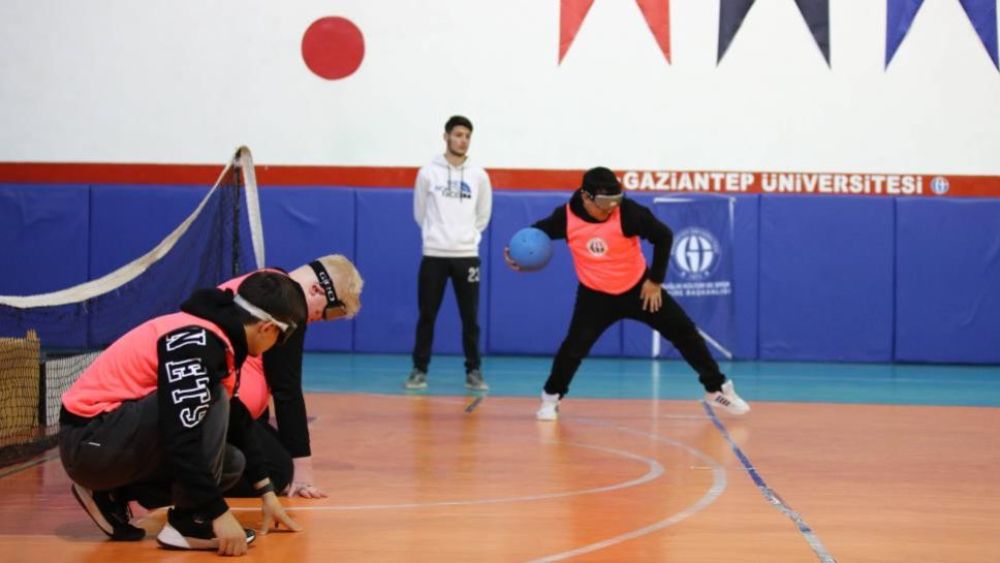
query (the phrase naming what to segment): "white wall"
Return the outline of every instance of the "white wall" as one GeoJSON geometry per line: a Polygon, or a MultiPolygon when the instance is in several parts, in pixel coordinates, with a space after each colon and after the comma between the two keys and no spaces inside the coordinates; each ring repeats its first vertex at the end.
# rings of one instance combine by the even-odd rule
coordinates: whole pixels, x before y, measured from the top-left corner
{"type": "Polygon", "coordinates": [[[763,170],[977,174],[1000,175],[1000,78],[957,0],[927,0],[889,68],[884,69],[886,2],[873,0],[831,0],[831,68],[825,64],[792,0],[759,0],[720,65],[715,65],[719,6],[715,0],[671,0],[672,65],[665,61],[633,0],[596,0],[563,64],[558,66],[559,0],[358,0],[281,2],[256,0],[5,0],[0,3],[0,161],[53,161],[219,163],[239,144],[251,145],[259,162],[273,164],[418,166],[441,148],[440,129],[449,113],[466,113],[477,126],[472,152],[486,167],[576,169],[602,164],[620,169],[763,170]],[[302,34],[315,19],[333,15],[347,17],[364,32],[367,52],[358,73],[339,81],[322,80],[307,70],[300,53],[302,34]]]}

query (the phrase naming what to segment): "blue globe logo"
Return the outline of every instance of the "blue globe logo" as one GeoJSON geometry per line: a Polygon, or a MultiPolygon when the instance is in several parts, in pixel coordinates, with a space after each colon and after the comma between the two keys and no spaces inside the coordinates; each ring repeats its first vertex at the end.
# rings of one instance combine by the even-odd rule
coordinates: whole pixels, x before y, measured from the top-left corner
{"type": "Polygon", "coordinates": [[[681,277],[686,279],[701,280],[711,275],[719,264],[721,252],[721,248],[717,239],[708,231],[698,228],[689,228],[680,232],[675,240],[671,255],[681,277]]]}
{"type": "Polygon", "coordinates": [[[944,177],[938,176],[933,178],[930,185],[933,192],[937,195],[944,195],[949,191],[950,187],[948,180],[944,177]]]}

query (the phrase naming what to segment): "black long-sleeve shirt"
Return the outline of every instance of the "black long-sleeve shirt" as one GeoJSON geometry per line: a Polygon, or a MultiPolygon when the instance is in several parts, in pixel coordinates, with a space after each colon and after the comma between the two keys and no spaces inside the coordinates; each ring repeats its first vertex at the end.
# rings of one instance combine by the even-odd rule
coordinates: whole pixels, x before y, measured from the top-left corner
{"type": "MultiPolygon", "coordinates": [[[[290,337],[287,342],[275,346],[263,354],[263,374],[274,402],[276,420],[281,444],[293,458],[306,457],[311,456],[310,439],[306,407],[302,389],[302,365],[307,324],[303,323],[290,337]]],[[[227,282],[222,286],[235,290],[238,286],[237,282],[243,280],[247,276],[241,276],[227,282]]],[[[275,267],[269,267],[259,271],[271,271],[289,275],[285,270],[275,267]]],[[[258,420],[267,424],[270,414],[266,409],[258,420]]],[[[306,296],[300,285],[296,284],[299,289],[299,294],[305,302],[306,296]]]]}
{"type": "Polygon", "coordinates": [[[280,441],[293,458],[306,457],[311,455],[310,439],[306,408],[302,388],[302,368],[304,344],[307,327],[304,323],[290,337],[288,341],[269,350],[263,355],[264,375],[272,394],[280,441]]]}
{"type": "MultiPolygon", "coordinates": [[[[209,403],[221,399],[215,394],[221,389],[220,382],[231,375],[227,359],[226,344],[218,336],[202,327],[194,325],[175,329],[157,340],[159,425],[168,460],[174,468],[178,481],[184,484],[199,510],[214,519],[228,509],[203,452],[201,422],[209,403]]],[[[225,333],[233,350],[235,369],[239,370],[247,354],[246,334],[231,293],[213,289],[197,291],[181,306],[181,310],[215,324],[225,333]]],[[[267,477],[264,455],[252,434],[252,419],[240,401],[231,400],[228,438],[243,452],[246,459],[245,474],[252,483],[267,477]]]]}
{"type": "MultiPolygon", "coordinates": [[[[673,238],[673,234],[669,227],[655,217],[650,209],[630,199],[626,198],[621,201],[620,209],[623,234],[627,237],[637,236],[652,243],[654,247],[652,265],[647,269],[646,278],[658,284],[662,284],[665,278],[673,238]]],[[[560,205],[546,218],[538,221],[531,226],[543,231],[553,240],[567,238],[567,218],[565,205],[560,205]]],[[[581,193],[578,189],[570,199],[570,211],[583,220],[590,223],[601,222],[586,213],[581,193]]]]}

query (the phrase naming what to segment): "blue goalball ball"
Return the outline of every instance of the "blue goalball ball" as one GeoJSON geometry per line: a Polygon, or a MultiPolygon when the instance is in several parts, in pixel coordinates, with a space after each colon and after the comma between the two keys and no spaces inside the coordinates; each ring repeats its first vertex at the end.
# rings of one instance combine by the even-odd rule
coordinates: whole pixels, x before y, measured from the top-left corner
{"type": "Polygon", "coordinates": [[[542,268],[550,261],[552,254],[552,246],[550,238],[541,230],[529,227],[520,230],[514,234],[508,245],[510,257],[525,271],[534,271],[542,268]]]}

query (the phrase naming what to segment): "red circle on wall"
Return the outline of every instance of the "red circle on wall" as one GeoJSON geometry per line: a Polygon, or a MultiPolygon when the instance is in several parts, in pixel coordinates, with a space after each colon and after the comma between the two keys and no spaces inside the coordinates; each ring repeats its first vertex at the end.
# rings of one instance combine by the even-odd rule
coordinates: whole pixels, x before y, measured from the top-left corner
{"type": "Polygon", "coordinates": [[[351,21],[341,17],[324,17],[313,22],[304,33],[302,41],[302,57],[308,68],[317,75],[325,79],[332,80],[344,78],[354,73],[359,67],[364,57],[364,38],[359,28],[351,21]]]}

